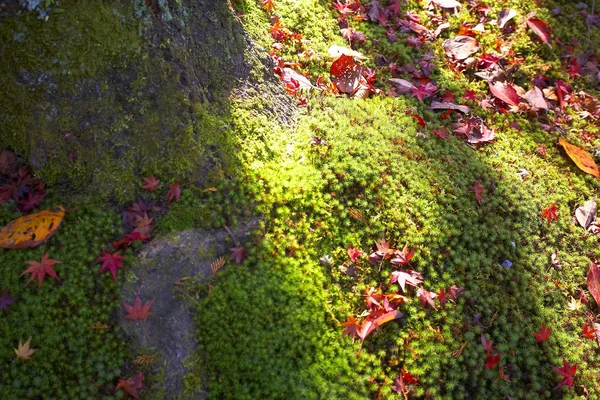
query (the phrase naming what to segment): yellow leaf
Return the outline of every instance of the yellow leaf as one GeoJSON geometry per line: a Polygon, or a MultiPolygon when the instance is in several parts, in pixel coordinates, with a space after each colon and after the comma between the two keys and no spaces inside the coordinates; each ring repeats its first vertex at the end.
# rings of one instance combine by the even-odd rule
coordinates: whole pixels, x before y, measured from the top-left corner
{"type": "Polygon", "coordinates": [[[569,156],[581,170],[598,178],[600,178],[600,172],[597,165],[592,157],[588,152],[581,148],[573,145],[567,142],[561,138],[559,138],[559,143],[565,150],[569,156]]]}
{"type": "Polygon", "coordinates": [[[65,215],[65,209],[60,206],[53,210],[47,210],[21,217],[11,222],[0,230],[0,248],[18,249],[38,246],[52,236],[59,227],[65,215]]]}
{"type": "Polygon", "coordinates": [[[17,349],[14,349],[18,359],[26,360],[30,360],[31,355],[37,351],[37,349],[30,349],[30,342],[31,338],[29,338],[29,340],[24,344],[22,344],[21,340],[19,340],[19,344],[17,349]]]}

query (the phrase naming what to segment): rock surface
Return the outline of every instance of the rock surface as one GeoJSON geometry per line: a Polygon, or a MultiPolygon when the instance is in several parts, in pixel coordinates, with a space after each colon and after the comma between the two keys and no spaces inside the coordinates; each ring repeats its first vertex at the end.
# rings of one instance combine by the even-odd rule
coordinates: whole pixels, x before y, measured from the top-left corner
{"type": "MultiPolygon", "coordinates": [[[[190,398],[202,399],[206,396],[202,391],[184,394],[184,379],[188,371],[185,360],[193,353],[196,346],[194,319],[194,303],[200,300],[189,297],[184,290],[186,282],[201,282],[212,274],[210,265],[221,255],[227,260],[230,254],[229,249],[244,242],[250,232],[258,226],[258,218],[253,218],[241,224],[232,231],[235,242],[225,229],[202,231],[194,230],[173,234],[147,244],[140,252],[138,265],[131,269],[134,279],[129,281],[122,290],[122,298],[130,305],[137,294],[145,302],[153,300],[150,311],[154,313],[145,321],[134,322],[124,318],[124,309],[120,319],[120,323],[135,353],[158,356],[153,366],[156,374],[161,376],[154,389],[151,385],[149,392],[164,391],[159,398],[172,399],[190,398]]],[[[223,268],[235,268],[235,264],[230,260],[223,268]]]]}

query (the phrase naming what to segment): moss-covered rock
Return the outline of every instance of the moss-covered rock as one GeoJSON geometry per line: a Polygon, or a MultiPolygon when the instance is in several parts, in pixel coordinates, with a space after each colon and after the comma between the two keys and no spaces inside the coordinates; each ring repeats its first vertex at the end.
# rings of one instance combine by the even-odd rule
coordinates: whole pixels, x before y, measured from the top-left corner
{"type": "Polygon", "coordinates": [[[66,190],[87,191],[96,195],[124,200],[133,197],[141,174],[152,174],[164,178],[175,178],[204,183],[215,169],[231,170],[235,165],[235,138],[226,121],[232,120],[230,102],[256,96],[261,97],[262,113],[283,123],[289,122],[291,103],[272,74],[264,51],[257,50],[225,2],[186,1],[146,8],[144,1],[111,3],[96,0],[86,3],[67,1],[50,8],[47,20],[38,18],[38,10],[26,11],[14,8],[0,18],[1,54],[5,64],[0,73],[0,84],[5,90],[0,103],[0,147],[8,147],[25,156],[49,185],[57,185],[66,190]]]}

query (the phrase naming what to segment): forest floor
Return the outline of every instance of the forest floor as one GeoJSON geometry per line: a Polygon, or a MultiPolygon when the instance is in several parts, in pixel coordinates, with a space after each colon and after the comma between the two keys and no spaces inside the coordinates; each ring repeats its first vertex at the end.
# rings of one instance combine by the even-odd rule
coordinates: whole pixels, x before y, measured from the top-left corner
{"type": "Polygon", "coordinates": [[[140,176],[139,198],[130,207],[87,202],[72,204],[25,171],[24,161],[5,151],[0,158],[0,183],[22,189],[9,195],[0,210],[1,226],[25,213],[62,204],[68,209],[60,226],[42,249],[0,250],[0,359],[10,367],[0,371],[0,389],[11,398],[175,398],[164,390],[165,357],[152,342],[153,319],[175,324],[155,287],[142,285],[150,271],[175,265],[179,280],[157,273],[165,288],[174,287],[193,314],[192,341],[196,347],[187,358],[181,398],[238,399],[592,399],[600,398],[600,321],[597,317],[600,297],[598,234],[600,227],[595,200],[599,190],[600,120],[598,49],[600,45],[600,16],[596,2],[526,1],[419,1],[233,0],[231,10],[257,44],[273,58],[273,71],[299,110],[291,124],[263,116],[259,105],[236,109],[221,124],[238,140],[232,155],[240,168],[219,174],[207,185],[199,186],[178,176],[140,176]],[[41,287],[21,275],[30,261],[39,259],[59,277],[38,275],[41,287]],[[177,248],[183,259],[155,264],[144,257],[156,248],[177,248]],[[35,353],[12,351],[30,338],[35,353]],[[43,262],[45,253],[59,264],[43,262]],[[250,219],[256,228],[241,230],[250,219]]]}

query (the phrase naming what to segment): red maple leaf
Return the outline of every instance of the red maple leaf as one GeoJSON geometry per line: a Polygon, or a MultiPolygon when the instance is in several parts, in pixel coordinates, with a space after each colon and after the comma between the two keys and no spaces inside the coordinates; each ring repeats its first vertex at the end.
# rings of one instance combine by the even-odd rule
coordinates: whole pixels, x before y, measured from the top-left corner
{"type": "Polygon", "coordinates": [[[348,335],[352,336],[353,339],[357,337],[359,334],[361,327],[361,326],[354,317],[349,317],[347,322],[340,324],[345,328],[342,334],[342,336],[348,335]]]}
{"type": "Polygon", "coordinates": [[[138,390],[142,390],[143,386],[144,375],[141,372],[133,376],[126,380],[120,378],[118,384],[116,387],[115,392],[121,389],[129,396],[139,400],[139,395],[138,390]]]}
{"type": "Polygon", "coordinates": [[[485,336],[482,333],[481,336],[481,341],[482,345],[487,353],[492,353],[495,351],[494,346],[492,340],[487,340],[485,336]]]}
{"type": "Polygon", "coordinates": [[[566,385],[571,389],[573,385],[573,378],[576,372],[577,364],[572,365],[572,366],[568,364],[566,360],[563,357],[563,366],[561,368],[552,366],[553,369],[563,377],[563,379],[558,385],[555,389],[566,385]]]}
{"type": "Polygon", "coordinates": [[[583,327],[583,334],[589,339],[598,341],[599,337],[599,333],[597,329],[598,325],[598,324],[591,322],[587,322],[583,327]]]}
{"type": "Polygon", "coordinates": [[[357,12],[361,5],[360,2],[345,0],[343,4],[338,0],[335,1],[337,2],[333,3],[333,7],[339,12],[340,12],[341,16],[343,19],[348,17],[348,16],[357,12]]]}
{"type": "Polygon", "coordinates": [[[395,384],[391,388],[398,393],[404,393],[406,390],[406,385],[418,384],[418,378],[412,376],[412,374],[408,371],[401,369],[395,381],[395,384]]]}
{"type": "Polygon", "coordinates": [[[403,292],[406,292],[405,285],[408,284],[415,287],[419,284],[423,282],[421,278],[421,274],[414,271],[408,271],[410,272],[402,271],[393,271],[392,276],[388,284],[397,283],[402,288],[403,292]]]}
{"type": "Polygon", "coordinates": [[[446,303],[451,296],[450,293],[446,292],[445,288],[442,287],[437,294],[437,297],[439,301],[442,308],[444,308],[446,303]]]}
{"type": "Polygon", "coordinates": [[[261,3],[262,7],[266,10],[267,13],[270,13],[275,10],[275,6],[274,5],[273,0],[262,0],[261,3]]]}
{"type": "Polygon", "coordinates": [[[534,332],[534,335],[536,339],[536,342],[539,343],[545,341],[549,337],[551,330],[551,328],[546,328],[544,323],[543,322],[541,328],[539,332],[534,332]]]}
{"type": "Polygon", "coordinates": [[[428,303],[432,308],[437,310],[433,299],[437,297],[437,293],[431,292],[427,290],[420,286],[416,293],[419,298],[419,301],[425,309],[428,303]]]}
{"type": "Polygon", "coordinates": [[[558,210],[556,207],[556,203],[551,203],[547,208],[543,210],[542,214],[542,218],[543,218],[547,219],[548,223],[549,226],[551,222],[553,220],[558,220],[558,210]]]}
{"type": "Polygon", "coordinates": [[[409,91],[411,92],[411,97],[417,97],[422,102],[425,98],[429,97],[435,93],[439,88],[435,85],[430,82],[429,81],[426,85],[422,85],[418,87],[413,88],[409,91]]]}
{"type": "Polygon", "coordinates": [[[230,258],[230,260],[234,260],[237,264],[242,264],[245,259],[247,255],[247,254],[246,250],[242,247],[235,247],[230,249],[231,253],[230,258]]]}
{"type": "Polygon", "coordinates": [[[414,256],[415,248],[412,248],[409,252],[408,245],[406,242],[405,246],[402,251],[396,250],[394,254],[396,256],[390,262],[395,265],[404,265],[409,263],[413,257],[414,256]]]}
{"type": "Polygon", "coordinates": [[[152,306],[153,300],[143,304],[141,298],[137,294],[134,300],[133,305],[129,305],[125,303],[123,305],[129,314],[124,317],[132,321],[145,320],[154,313],[149,312],[150,307],[152,306]]]}
{"type": "Polygon", "coordinates": [[[470,192],[474,192],[478,204],[481,204],[482,200],[482,194],[485,189],[484,187],[480,185],[481,181],[479,180],[478,180],[473,187],[473,189],[468,191],[470,192]]]}
{"type": "Polygon", "coordinates": [[[160,182],[160,180],[156,179],[152,174],[149,178],[145,177],[141,177],[145,183],[146,184],[140,187],[143,189],[145,189],[151,192],[155,190],[158,186],[160,182]]]}
{"type": "Polygon", "coordinates": [[[38,281],[38,291],[40,290],[41,286],[46,274],[47,274],[55,278],[59,283],[60,281],[55,271],[52,266],[62,262],[54,260],[48,258],[48,252],[42,256],[41,262],[33,261],[25,261],[30,265],[20,276],[30,273],[31,275],[29,280],[26,286],[35,279],[39,280],[38,281]]]}
{"type": "Polygon", "coordinates": [[[494,356],[491,352],[487,352],[487,354],[485,366],[486,369],[493,369],[499,362],[501,355],[502,354],[498,354],[494,356]]]}
{"type": "Polygon", "coordinates": [[[101,273],[108,271],[110,271],[112,275],[113,280],[117,280],[117,270],[123,268],[121,261],[125,258],[122,256],[120,256],[118,251],[112,254],[107,252],[103,252],[103,256],[96,259],[98,262],[102,262],[102,266],[100,272],[101,273]]]}
{"type": "Polygon", "coordinates": [[[359,258],[363,253],[362,251],[353,247],[348,246],[347,251],[347,253],[350,259],[353,263],[356,263],[357,262],[359,258]]]}
{"type": "Polygon", "coordinates": [[[41,200],[43,200],[45,196],[44,194],[28,192],[26,198],[19,201],[19,206],[23,212],[28,212],[36,208],[40,205],[41,200]]]}
{"type": "Polygon", "coordinates": [[[19,298],[17,297],[11,297],[9,294],[8,288],[5,288],[3,292],[0,295],[0,311],[4,311],[8,312],[9,310],[9,306],[13,303],[19,298]]]}
{"type": "Polygon", "coordinates": [[[118,241],[113,241],[112,246],[116,249],[118,249],[133,245],[137,241],[143,241],[151,238],[151,235],[146,235],[136,231],[132,232],[132,233],[123,235],[123,238],[118,241]]]}
{"type": "Polygon", "coordinates": [[[448,136],[446,136],[446,131],[444,128],[440,128],[440,130],[433,128],[433,133],[442,138],[443,139],[448,139],[448,136]]]}
{"type": "Polygon", "coordinates": [[[178,201],[180,197],[181,194],[181,190],[179,182],[173,182],[175,183],[169,185],[168,196],[168,202],[170,203],[174,199],[178,201]]]}
{"type": "Polygon", "coordinates": [[[477,97],[474,91],[470,90],[465,90],[464,98],[467,100],[470,100],[474,102],[477,102],[477,97]]]}

